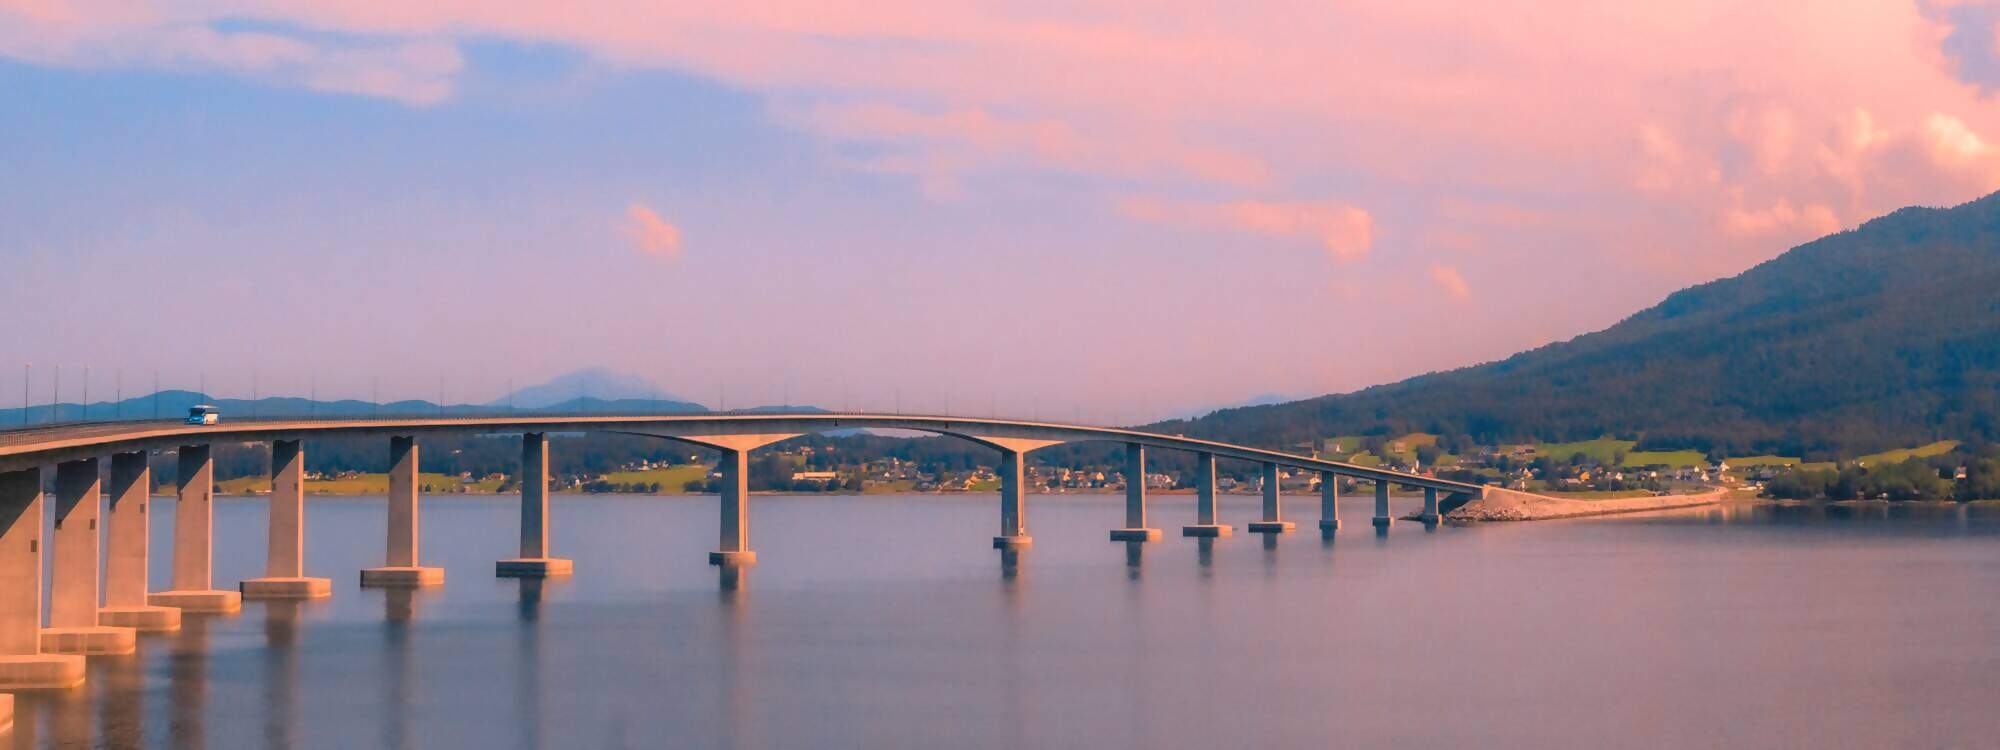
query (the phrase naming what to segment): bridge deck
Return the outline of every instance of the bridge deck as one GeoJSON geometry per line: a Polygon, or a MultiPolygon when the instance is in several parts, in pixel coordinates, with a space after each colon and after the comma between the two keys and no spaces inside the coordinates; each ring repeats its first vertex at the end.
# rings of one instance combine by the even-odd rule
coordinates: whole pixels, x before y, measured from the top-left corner
{"type": "Polygon", "coordinates": [[[189,425],[179,420],[149,420],[52,425],[0,431],[0,471],[109,453],[166,448],[194,442],[258,441],[351,435],[554,432],[608,432],[641,435],[703,443],[705,438],[750,434],[769,435],[801,434],[846,429],[899,429],[949,435],[991,445],[1007,441],[1047,444],[1094,441],[1122,442],[1172,450],[1212,453],[1219,458],[1272,463],[1287,467],[1454,493],[1481,493],[1479,485],[1208,440],[1111,427],[1006,419],[865,413],[756,413],[649,415],[621,414],[563,414],[455,416],[419,416],[229,419],[215,425],[189,425]]]}

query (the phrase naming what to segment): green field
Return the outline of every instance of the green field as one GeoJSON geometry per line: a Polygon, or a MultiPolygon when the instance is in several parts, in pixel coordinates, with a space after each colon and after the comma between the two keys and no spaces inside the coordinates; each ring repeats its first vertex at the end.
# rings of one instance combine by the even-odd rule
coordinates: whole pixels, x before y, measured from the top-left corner
{"type": "Polygon", "coordinates": [[[1768,454],[1756,456],[1734,457],[1725,460],[1734,468],[1743,468],[1769,466],[1793,466],[1802,463],[1801,458],[1777,456],[1768,454]]]}
{"type": "Polygon", "coordinates": [[[1564,443],[1539,443],[1534,446],[1538,456],[1547,456],[1556,461],[1566,461],[1575,454],[1582,453],[1594,462],[1607,465],[1612,463],[1619,452],[1628,452],[1637,442],[1607,438],[1601,438],[1595,440],[1564,443]]]}
{"type": "Polygon", "coordinates": [[[1860,457],[1856,462],[1866,465],[1884,465],[1900,463],[1913,458],[1927,458],[1948,453],[1959,445],[1959,441],[1946,440],[1931,443],[1920,447],[1894,450],[1860,457]]]}
{"type": "Polygon", "coordinates": [[[689,481],[706,478],[709,474],[707,467],[700,465],[682,465],[665,468],[639,471],[612,472],[603,476],[602,480],[615,484],[641,483],[645,484],[660,483],[662,494],[681,494],[689,481]]]}
{"type": "Polygon", "coordinates": [[[1693,450],[1682,450],[1680,451],[1640,451],[1627,453],[1625,461],[1620,466],[1628,468],[1662,465],[1672,468],[1682,468],[1703,466],[1707,464],[1705,453],[1693,450]]]}
{"type": "MultiPolygon", "coordinates": [[[[361,474],[351,477],[327,480],[307,480],[305,490],[307,494],[342,495],[358,495],[387,494],[388,478],[386,474],[361,474]]],[[[461,482],[457,477],[434,473],[422,473],[420,477],[420,484],[426,492],[443,493],[469,492],[482,493],[496,492],[500,484],[499,480],[485,480],[468,483],[461,482]]],[[[217,483],[216,490],[219,494],[234,495],[269,492],[270,480],[266,477],[242,477],[217,483]]]]}

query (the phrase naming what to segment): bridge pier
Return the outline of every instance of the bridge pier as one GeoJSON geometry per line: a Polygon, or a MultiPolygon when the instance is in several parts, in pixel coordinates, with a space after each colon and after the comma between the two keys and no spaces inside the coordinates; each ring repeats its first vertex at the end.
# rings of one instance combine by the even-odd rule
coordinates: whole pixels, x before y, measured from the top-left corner
{"type": "Polygon", "coordinates": [[[303,577],[304,511],[304,454],[301,440],[276,440],[271,443],[272,488],[268,498],[268,524],[267,561],[265,577],[241,581],[238,588],[245,599],[304,599],[331,596],[331,581],[327,578],[303,577]]]}
{"type": "Polygon", "coordinates": [[[1322,532],[1334,532],[1340,528],[1339,511],[1340,492],[1338,475],[1330,471],[1322,471],[1320,475],[1321,483],[1320,491],[1321,497],[1321,518],[1318,525],[1322,532]]]}
{"type": "Polygon", "coordinates": [[[1374,528],[1380,533],[1386,533],[1394,523],[1394,519],[1390,514],[1390,491],[1388,482],[1384,480],[1377,480],[1375,487],[1375,512],[1372,520],[1374,528]]]}
{"type": "Polygon", "coordinates": [[[1278,464],[1271,462],[1264,462],[1262,466],[1262,498],[1261,519],[1248,525],[1250,532],[1266,534],[1288,533],[1295,529],[1295,523],[1282,520],[1281,503],[1280,470],[1278,464]]]}
{"type": "Polygon", "coordinates": [[[1159,529],[1147,527],[1146,490],[1146,463],[1144,445],[1129,442],[1126,446],[1126,466],[1125,470],[1126,492],[1125,527],[1111,530],[1109,537],[1111,541],[1142,542],[1158,540],[1162,535],[1159,529]]]}
{"type": "Polygon", "coordinates": [[[499,560],[496,564],[496,577],[537,578],[571,575],[573,569],[572,560],[549,557],[547,524],[548,508],[548,441],[545,433],[524,433],[520,471],[521,511],[520,553],[517,558],[499,560]]]}
{"type": "Polygon", "coordinates": [[[147,597],[150,605],[176,607],[184,613],[226,613],[238,611],[241,606],[240,592],[212,589],[212,542],[213,465],[210,445],[182,445],[177,451],[176,502],[175,506],[172,587],[169,591],[152,593],[147,597]]]}
{"type": "Polygon", "coordinates": [[[99,459],[88,458],[58,463],[56,473],[56,496],[51,556],[49,626],[40,631],[41,650],[46,653],[94,655],[130,654],[136,646],[134,629],[98,625],[99,591],[101,480],[99,459]]]}
{"type": "Polygon", "coordinates": [[[0,689],[68,688],[82,683],[85,678],[85,661],[83,656],[46,653],[41,651],[42,555],[43,509],[42,470],[31,468],[0,474],[0,689]]]}
{"type": "Polygon", "coordinates": [[[444,580],[444,569],[420,566],[420,450],[413,437],[396,435],[390,439],[390,466],[388,482],[387,552],[385,566],[361,570],[360,585],[366,587],[412,587],[442,584],[444,580]]]}
{"type": "Polygon", "coordinates": [[[1423,511],[1419,518],[1421,522],[1428,525],[1434,525],[1440,522],[1441,518],[1439,506],[1439,497],[1437,488],[1425,488],[1424,493],[1425,502],[1423,511]]]}
{"type": "Polygon", "coordinates": [[[720,463],[721,485],[718,497],[720,508],[719,550],[709,553],[709,564],[721,566],[747,566],[756,564],[756,553],[749,548],[747,523],[748,489],[748,448],[722,447],[720,463]]]}
{"type": "Polygon", "coordinates": [[[1231,526],[1218,523],[1216,507],[1216,474],[1214,453],[1197,452],[1196,462],[1197,524],[1182,527],[1183,537],[1213,538],[1230,536],[1233,531],[1231,526]]]}
{"type": "Polygon", "coordinates": [[[149,531],[148,509],[152,488],[148,454],[142,451],[113,454],[111,461],[104,576],[104,606],[98,610],[98,625],[129,627],[141,632],[168,632],[180,629],[181,620],[179,608],[148,605],[149,531]]]}
{"type": "Polygon", "coordinates": [[[1001,501],[1001,533],[993,539],[993,546],[997,549],[1019,549],[1032,545],[1032,537],[1027,533],[1026,510],[1024,501],[1025,483],[1023,461],[1025,452],[1002,446],[999,472],[1001,501]]]}

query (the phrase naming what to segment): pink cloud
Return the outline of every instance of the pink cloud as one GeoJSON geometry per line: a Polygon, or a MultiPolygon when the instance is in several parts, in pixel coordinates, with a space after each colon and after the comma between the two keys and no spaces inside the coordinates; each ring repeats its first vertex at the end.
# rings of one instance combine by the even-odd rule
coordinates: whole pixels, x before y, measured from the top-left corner
{"type": "Polygon", "coordinates": [[[1471,295],[1471,288],[1457,267],[1450,265],[1434,263],[1430,266],[1429,271],[1431,278],[1454,300],[1463,302],[1469,300],[1471,295]]]}
{"type": "Polygon", "coordinates": [[[682,254],[682,237],[679,229],[645,206],[633,202],[627,209],[627,236],[637,250],[644,255],[668,262],[678,261],[682,254]]]}
{"type": "Polygon", "coordinates": [[[1287,202],[1235,201],[1221,203],[1181,202],[1129,196],[1117,201],[1120,212],[1130,217],[1150,221],[1204,227],[1220,227],[1260,235],[1307,240],[1317,243],[1330,259],[1343,262],[1357,261],[1366,256],[1373,243],[1373,218],[1366,210],[1338,202],[1287,202]]]}

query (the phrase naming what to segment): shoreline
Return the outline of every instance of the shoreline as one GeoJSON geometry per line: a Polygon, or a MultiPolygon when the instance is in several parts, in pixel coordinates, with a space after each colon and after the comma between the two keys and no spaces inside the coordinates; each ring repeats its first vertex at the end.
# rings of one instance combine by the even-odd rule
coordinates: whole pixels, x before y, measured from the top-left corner
{"type": "Polygon", "coordinates": [[[1444,520],[1462,522],[1499,522],[1553,520],[1691,508],[1717,504],[1727,500],[1730,489],[1718,487],[1703,493],[1608,499],[1569,499],[1534,495],[1508,490],[1489,489],[1487,497],[1470,502],[1445,514],[1444,520]]]}

